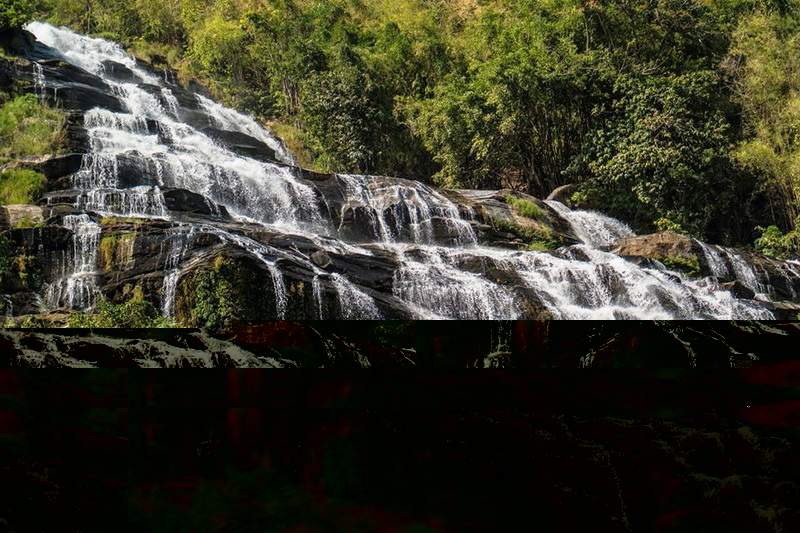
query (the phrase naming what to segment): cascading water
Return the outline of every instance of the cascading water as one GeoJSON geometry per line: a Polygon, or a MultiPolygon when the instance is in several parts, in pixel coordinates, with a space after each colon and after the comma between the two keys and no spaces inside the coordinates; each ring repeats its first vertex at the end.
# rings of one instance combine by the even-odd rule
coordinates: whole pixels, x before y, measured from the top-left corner
{"type": "MultiPolygon", "coordinates": [[[[696,241],[701,247],[711,270],[713,275],[719,280],[726,280],[728,279],[737,280],[755,292],[759,298],[767,299],[769,290],[761,280],[761,278],[755,268],[747,263],[739,254],[732,250],[719,246],[706,244],[700,241],[696,241]]],[[[791,288],[791,284],[787,285],[791,288]]]]}
{"type": "Polygon", "coordinates": [[[42,102],[44,102],[46,98],[45,86],[46,86],[44,70],[40,64],[36,62],[33,62],[33,76],[35,92],[42,102]]]}
{"type": "Polygon", "coordinates": [[[615,241],[636,235],[626,224],[596,212],[588,211],[574,211],[557,201],[549,200],[545,203],[553,208],[570,223],[576,235],[586,244],[595,248],[611,245],[615,241]]]}
{"type": "Polygon", "coordinates": [[[190,242],[196,230],[196,226],[190,225],[187,231],[185,226],[178,226],[167,239],[169,250],[166,254],[164,269],[167,273],[164,278],[161,297],[161,308],[163,316],[168,317],[174,317],[174,311],[175,297],[177,285],[181,272],[180,265],[184,258],[189,247],[190,242]]]}
{"type": "Polygon", "coordinates": [[[454,244],[464,246],[477,244],[477,238],[468,221],[462,219],[456,205],[436,191],[421,183],[410,183],[406,186],[391,184],[381,185],[380,178],[345,174],[338,174],[345,193],[352,200],[344,205],[343,209],[352,208],[353,204],[367,211],[373,231],[384,242],[408,241],[423,244],[434,244],[434,219],[440,220],[455,233],[454,244]],[[391,222],[387,221],[389,215],[391,222]]]}
{"type": "Polygon", "coordinates": [[[62,307],[68,307],[81,310],[91,309],[95,304],[98,291],[96,284],[96,266],[101,229],[99,225],[86,214],[78,215],[64,215],[63,220],[63,226],[72,231],[72,246],[68,253],[63,275],[59,280],[49,285],[46,290],[45,306],[51,309],[62,307]]]}
{"type": "MultiPolygon", "coordinates": [[[[75,208],[120,216],[158,217],[172,223],[161,251],[164,280],[161,291],[161,311],[167,317],[175,314],[175,293],[196,235],[215,234],[224,244],[240,248],[265,265],[273,284],[260,290],[273,291],[277,318],[285,318],[290,296],[284,278],[283,265],[294,264],[312,278],[310,296],[317,308],[317,318],[377,319],[385,316],[381,306],[356,279],[319,266],[298,251],[294,254],[250,238],[221,225],[178,220],[168,211],[164,190],[177,188],[202,195],[212,214],[223,205],[235,220],[311,241],[320,251],[349,257],[390,257],[397,265],[385,298],[398,300],[418,318],[509,320],[532,315],[532,307],[559,319],[771,318],[771,313],[756,303],[734,299],[730,292],[711,289],[670,271],[644,269],[602,249],[617,240],[635,235],[625,224],[598,213],[574,211],[555,201],[546,203],[570,223],[582,244],[550,252],[512,251],[480,246],[468,211],[424,184],[371,176],[337,175],[336,184],[343,198],[341,217],[352,216],[371,244],[348,243],[322,213],[328,208],[320,191],[291,167],[245,156],[215,138],[228,136],[253,140],[270,147],[284,164],[295,160],[282,143],[251,117],[236,112],[200,95],[192,95],[147,70],[115,44],[37,22],[26,26],[39,41],[53,48],[64,60],[97,76],[114,92],[124,112],[97,107],[84,113],[83,122],[90,149],[79,171],[72,176],[72,186],[81,192],[75,208]],[[337,316],[326,316],[326,291],[336,295],[337,316]],[[115,64],[127,68],[123,83],[115,64]]],[[[47,305],[89,308],[97,291],[94,272],[100,229],[86,214],[64,219],[82,249],[66,265],[63,280],[48,289],[47,305]]],[[[763,293],[756,271],[733,252],[706,246],[712,272],[719,278],[734,276],[763,293]]],[[[35,84],[42,95],[48,83],[40,64],[35,84]]],[[[786,275],[800,277],[800,270],[786,265],[786,275]]]]}
{"type": "Polygon", "coordinates": [[[289,164],[294,164],[294,158],[282,142],[266,130],[251,117],[247,116],[225,107],[201,95],[196,95],[200,105],[204,108],[214,124],[224,129],[236,131],[249,135],[263,142],[275,151],[277,158],[282,162],[289,164]]]}

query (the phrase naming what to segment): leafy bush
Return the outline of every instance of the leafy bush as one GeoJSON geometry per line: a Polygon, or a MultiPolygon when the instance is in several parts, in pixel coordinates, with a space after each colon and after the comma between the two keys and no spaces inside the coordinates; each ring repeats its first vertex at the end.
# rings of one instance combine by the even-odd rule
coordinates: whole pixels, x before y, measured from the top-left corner
{"type": "Polygon", "coordinates": [[[73,328],[172,328],[177,326],[174,321],[162,317],[159,311],[149,302],[144,300],[141,287],[137,286],[129,300],[121,304],[112,304],[103,297],[100,298],[94,311],[89,313],[76,313],[69,318],[68,327],[73,328]]]}
{"type": "Polygon", "coordinates": [[[9,170],[4,172],[0,172],[0,204],[4,205],[13,204],[32,204],[36,202],[45,189],[46,179],[43,175],[31,170],[9,170]]]}
{"type": "Polygon", "coordinates": [[[762,232],[761,236],[754,241],[755,248],[758,252],[768,256],[780,259],[786,259],[800,256],[800,231],[796,230],[790,232],[784,235],[779,228],[773,225],[766,228],[760,227],[755,228],[762,232]]]}
{"type": "Polygon", "coordinates": [[[686,232],[680,224],[676,223],[669,219],[665,218],[660,218],[654,221],[654,225],[657,231],[661,232],[668,231],[680,234],[686,234],[686,232]]]}
{"type": "Polygon", "coordinates": [[[4,0],[0,8],[0,31],[19,28],[21,27],[33,17],[36,7],[37,2],[34,0],[4,0]]]}
{"type": "Polygon", "coordinates": [[[41,103],[35,94],[25,94],[5,103],[0,109],[0,157],[16,158],[61,152],[65,138],[64,128],[66,117],[65,113],[41,103]]]}

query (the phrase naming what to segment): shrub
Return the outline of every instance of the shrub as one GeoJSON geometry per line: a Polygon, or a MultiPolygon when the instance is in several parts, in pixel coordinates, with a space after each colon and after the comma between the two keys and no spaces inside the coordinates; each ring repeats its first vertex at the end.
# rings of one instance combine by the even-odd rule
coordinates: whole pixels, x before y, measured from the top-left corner
{"type": "Polygon", "coordinates": [[[768,256],[780,259],[785,259],[796,256],[800,253],[800,231],[796,230],[790,232],[784,235],[778,227],[773,225],[766,228],[758,226],[756,229],[762,232],[761,236],[754,241],[755,248],[758,252],[768,256]]]}
{"type": "Polygon", "coordinates": [[[4,0],[0,8],[0,31],[20,28],[33,17],[36,6],[35,0],[4,0]]]}
{"type": "Polygon", "coordinates": [[[41,103],[35,94],[25,94],[5,103],[0,109],[0,157],[15,158],[61,152],[65,139],[64,127],[66,119],[66,115],[63,111],[55,109],[41,103]]]}
{"type": "Polygon", "coordinates": [[[149,302],[143,299],[142,287],[138,286],[134,289],[132,298],[121,304],[115,304],[108,302],[104,297],[100,298],[94,311],[90,313],[76,313],[69,318],[68,327],[73,328],[170,328],[178,326],[171,320],[163,318],[155,307],[149,302]]]}
{"type": "Polygon", "coordinates": [[[0,172],[0,204],[4,205],[13,204],[30,204],[35,203],[41,193],[44,192],[46,179],[42,174],[29,170],[9,170],[4,172],[0,172]]]}

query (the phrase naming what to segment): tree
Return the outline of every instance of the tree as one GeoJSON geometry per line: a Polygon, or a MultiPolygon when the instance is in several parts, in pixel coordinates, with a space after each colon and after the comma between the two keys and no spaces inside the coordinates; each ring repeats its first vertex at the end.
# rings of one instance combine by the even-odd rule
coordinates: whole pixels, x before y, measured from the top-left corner
{"type": "Polygon", "coordinates": [[[37,6],[36,0],[4,0],[0,8],[0,32],[20,28],[31,19],[35,13],[37,6]]]}

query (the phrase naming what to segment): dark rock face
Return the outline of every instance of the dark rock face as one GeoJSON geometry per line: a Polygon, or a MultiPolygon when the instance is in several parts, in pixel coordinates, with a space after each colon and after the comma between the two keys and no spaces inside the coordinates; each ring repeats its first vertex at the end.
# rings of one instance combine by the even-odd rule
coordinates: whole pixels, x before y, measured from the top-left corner
{"type": "Polygon", "coordinates": [[[205,196],[183,189],[163,188],[162,191],[167,208],[174,213],[187,212],[202,216],[229,220],[230,216],[226,208],[208,200],[205,196]]]}

